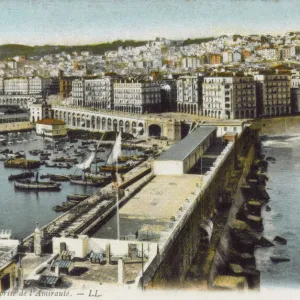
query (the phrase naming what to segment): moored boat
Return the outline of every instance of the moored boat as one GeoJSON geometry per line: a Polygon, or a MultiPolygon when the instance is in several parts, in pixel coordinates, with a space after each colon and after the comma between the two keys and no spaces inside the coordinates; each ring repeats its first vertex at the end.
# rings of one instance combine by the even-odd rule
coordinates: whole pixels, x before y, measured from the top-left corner
{"type": "Polygon", "coordinates": [[[14,183],[15,188],[23,190],[27,190],[46,191],[60,191],[60,189],[59,185],[56,184],[51,182],[44,182],[25,180],[16,180],[14,183]]]}
{"type": "Polygon", "coordinates": [[[88,198],[89,196],[90,198],[90,195],[84,194],[71,194],[67,195],[67,200],[70,201],[70,200],[77,201],[82,201],[88,198]]]}
{"type": "Polygon", "coordinates": [[[10,175],[8,178],[8,180],[12,181],[15,180],[30,178],[34,176],[34,172],[23,172],[25,173],[10,175]]]}
{"type": "Polygon", "coordinates": [[[58,174],[48,174],[50,179],[50,180],[57,181],[68,181],[70,180],[68,175],[58,174]]]}
{"type": "Polygon", "coordinates": [[[41,164],[40,161],[34,160],[27,160],[23,158],[17,158],[15,159],[8,159],[8,160],[4,162],[4,167],[7,168],[19,168],[30,169],[34,169],[40,167],[41,164]]]}
{"type": "Polygon", "coordinates": [[[78,180],[70,179],[70,182],[73,184],[81,185],[86,186],[93,186],[97,187],[98,186],[102,186],[104,182],[100,181],[84,180],[78,180]]]}
{"type": "MultiPolygon", "coordinates": [[[[115,165],[106,166],[108,165],[104,166],[99,166],[100,172],[115,172],[117,169],[115,165]]],[[[118,171],[119,173],[123,173],[128,172],[131,168],[131,166],[125,165],[121,166],[118,166],[118,171]]]]}

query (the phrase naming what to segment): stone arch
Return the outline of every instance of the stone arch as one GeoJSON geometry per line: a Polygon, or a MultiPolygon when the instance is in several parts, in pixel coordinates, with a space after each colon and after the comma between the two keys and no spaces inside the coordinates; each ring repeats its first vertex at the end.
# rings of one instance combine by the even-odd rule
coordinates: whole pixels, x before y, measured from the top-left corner
{"type": "Polygon", "coordinates": [[[108,118],[107,121],[107,129],[108,131],[112,131],[112,122],[111,118],[108,118]]]}
{"type": "Polygon", "coordinates": [[[136,134],[136,127],[137,125],[135,121],[133,121],[132,124],[132,134],[136,134]]]}
{"type": "Polygon", "coordinates": [[[229,111],[226,111],[226,118],[229,119],[230,119],[231,116],[229,111]]]}
{"type": "Polygon", "coordinates": [[[245,112],[245,117],[248,118],[249,118],[249,111],[247,109],[245,112]]]}
{"type": "Polygon", "coordinates": [[[131,122],[127,121],[125,123],[125,132],[129,133],[130,131],[130,123],[131,122]]]}
{"type": "Polygon", "coordinates": [[[273,115],[275,115],[275,110],[273,106],[271,109],[271,115],[275,116],[273,115]]]}
{"type": "Polygon", "coordinates": [[[124,121],[123,120],[119,120],[119,131],[122,132],[124,131],[124,121]]]}
{"type": "Polygon", "coordinates": [[[106,125],[106,118],[103,117],[102,120],[101,124],[102,122],[102,129],[103,131],[107,130],[106,125]]]}
{"type": "Polygon", "coordinates": [[[278,116],[280,113],[278,105],[276,108],[276,115],[278,116]]]}
{"type": "Polygon", "coordinates": [[[281,107],[281,113],[283,116],[284,112],[285,114],[284,107],[281,107]]]}
{"type": "Polygon", "coordinates": [[[255,116],[254,110],[251,110],[250,113],[250,117],[252,118],[256,117],[255,116]]]}
{"type": "Polygon", "coordinates": [[[91,127],[93,130],[96,129],[96,120],[94,114],[91,118],[91,127]]]}
{"type": "Polygon", "coordinates": [[[243,110],[241,110],[240,113],[240,118],[243,119],[244,119],[245,115],[243,110]]]}
{"type": "Polygon", "coordinates": [[[101,128],[101,118],[98,116],[96,119],[96,127],[99,131],[101,128]]]}
{"type": "Polygon", "coordinates": [[[118,123],[117,119],[114,119],[113,122],[113,131],[117,132],[118,130],[118,123]]]}
{"type": "Polygon", "coordinates": [[[148,129],[149,135],[150,136],[161,136],[162,130],[160,126],[156,124],[151,124],[148,129]]]}
{"type": "Polygon", "coordinates": [[[205,218],[201,223],[198,230],[199,230],[199,237],[200,235],[199,243],[201,244],[198,246],[204,250],[207,249],[210,245],[210,243],[213,231],[213,223],[211,219],[209,218],[205,218]]]}

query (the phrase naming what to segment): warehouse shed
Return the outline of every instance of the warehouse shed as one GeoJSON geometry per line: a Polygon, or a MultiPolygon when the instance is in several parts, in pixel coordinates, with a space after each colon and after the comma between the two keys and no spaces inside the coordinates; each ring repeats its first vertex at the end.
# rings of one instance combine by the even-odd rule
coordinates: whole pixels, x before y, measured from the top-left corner
{"type": "Polygon", "coordinates": [[[154,161],[153,167],[155,175],[180,175],[188,173],[189,171],[195,164],[207,149],[215,142],[217,134],[217,127],[202,126],[198,127],[191,133],[183,139],[171,147],[159,157],[154,161]]]}

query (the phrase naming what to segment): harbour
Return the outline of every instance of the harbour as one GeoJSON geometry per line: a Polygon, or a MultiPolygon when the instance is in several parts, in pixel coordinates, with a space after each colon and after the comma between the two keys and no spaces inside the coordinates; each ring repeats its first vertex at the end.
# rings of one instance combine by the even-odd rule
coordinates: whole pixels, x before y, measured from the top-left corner
{"type": "MultiPolygon", "coordinates": [[[[83,180],[82,184],[72,184],[69,180],[65,181],[61,180],[55,182],[60,184],[60,190],[55,192],[28,190],[22,190],[14,188],[15,182],[7,178],[12,175],[22,174],[22,170],[15,168],[4,168],[4,161],[0,161],[0,166],[1,170],[0,177],[0,188],[2,192],[1,202],[2,208],[0,215],[0,228],[7,229],[11,229],[13,238],[22,239],[31,234],[35,227],[37,221],[42,227],[56,218],[66,210],[57,211],[53,210],[54,207],[61,206],[63,202],[67,202],[67,196],[73,194],[83,194],[92,195],[100,189],[102,185],[93,184],[87,185],[83,180]]],[[[12,150],[14,153],[21,151],[25,152],[26,159],[35,160],[39,159],[36,152],[37,150],[41,151],[49,148],[52,143],[35,134],[30,132],[5,135],[7,139],[7,145],[0,148],[12,150]],[[19,142],[14,142],[17,138],[19,142]]],[[[83,172],[77,169],[73,162],[70,168],[62,168],[56,167],[50,168],[45,165],[41,165],[38,170],[39,182],[46,182],[52,179],[57,179],[57,176],[64,176],[68,178],[71,175],[76,175],[82,178],[83,172]],[[49,177],[49,173],[54,175],[49,177]]],[[[91,170],[92,176],[97,171],[99,174],[99,166],[104,165],[112,146],[100,148],[104,149],[96,155],[102,161],[91,164],[91,170]]],[[[66,156],[66,152],[69,154],[74,153],[75,146],[65,151],[57,151],[57,153],[52,152],[56,150],[47,150],[50,154],[49,159],[62,156],[66,156]]],[[[137,154],[142,154],[137,150],[123,150],[124,155],[137,154]]],[[[110,183],[110,173],[100,175],[109,179],[105,182],[110,183]]],[[[36,173],[29,180],[35,180],[36,173]]],[[[79,163],[83,159],[81,155],[78,159],[79,163]]],[[[74,146],[81,144],[79,140],[74,146]]],[[[84,151],[88,154],[90,152],[84,151]]]]}

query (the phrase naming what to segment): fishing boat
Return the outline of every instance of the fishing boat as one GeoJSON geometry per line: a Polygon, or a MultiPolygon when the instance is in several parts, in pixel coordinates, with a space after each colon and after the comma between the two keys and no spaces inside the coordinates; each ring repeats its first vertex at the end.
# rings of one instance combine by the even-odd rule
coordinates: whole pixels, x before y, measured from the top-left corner
{"type": "Polygon", "coordinates": [[[15,180],[30,178],[34,176],[34,172],[25,172],[20,174],[10,175],[8,178],[8,180],[12,181],[15,180]]]}
{"type": "Polygon", "coordinates": [[[49,178],[50,175],[48,174],[44,174],[46,175],[40,175],[40,179],[45,179],[49,178]]]}
{"type": "Polygon", "coordinates": [[[65,162],[65,157],[61,156],[62,157],[57,157],[52,160],[54,162],[65,162]]]}
{"type": "Polygon", "coordinates": [[[48,174],[50,179],[50,180],[57,181],[68,181],[70,180],[68,175],[56,174],[48,174]]]}
{"type": "Polygon", "coordinates": [[[98,187],[103,185],[105,183],[101,181],[83,180],[78,180],[70,179],[70,182],[73,184],[80,185],[89,186],[93,186],[98,187]]]}
{"type": "Polygon", "coordinates": [[[71,194],[67,195],[67,200],[70,201],[70,200],[75,201],[82,201],[88,198],[89,196],[90,198],[90,195],[84,194],[71,194]]]}
{"type": "Polygon", "coordinates": [[[45,191],[60,191],[60,186],[54,183],[50,182],[44,182],[25,180],[16,180],[14,183],[14,185],[16,189],[25,190],[45,191]]]}
{"type": "Polygon", "coordinates": [[[67,168],[68,169],[72,167],[72,165],[68,163],[57,163],[56,166],[58,168],[67,168]]]}
{"type": "Polygon", "coordinates": [[[41,164],[40,161],[34,160],[27,160],[23,158],[17,158],[15,159],[10,159],[5,162],[4,165],[5,168],[18,168],[31,169],[35,169],[39,167],[40,167],[41,164]]]}

